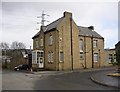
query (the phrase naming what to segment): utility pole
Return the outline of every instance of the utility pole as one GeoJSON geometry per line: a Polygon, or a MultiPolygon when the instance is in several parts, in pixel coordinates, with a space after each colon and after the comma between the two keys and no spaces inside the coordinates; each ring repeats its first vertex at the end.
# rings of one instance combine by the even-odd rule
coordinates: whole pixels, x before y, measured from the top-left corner
{"type": "Polygon", "coordinates": [[[45,16],[51,16],[49,15],[44,13],[44,12],[43,10],[41,16],[37,16],[37,18],[41,18],[41,22],[37,22],[37,24],[41,24],[41,26],[42,26],[46,25],[43,23],[48,22],[50,21],[45,20],[45,16]]]}

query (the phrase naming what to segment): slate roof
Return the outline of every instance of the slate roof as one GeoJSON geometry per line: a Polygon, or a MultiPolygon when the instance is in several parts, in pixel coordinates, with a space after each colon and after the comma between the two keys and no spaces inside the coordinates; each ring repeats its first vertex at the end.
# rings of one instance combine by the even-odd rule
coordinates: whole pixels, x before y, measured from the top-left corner
{"type": "MultiPolygon", "coordinates": [[[[79,35],[84,36],[88,36],[93,37],[91,36],[98,38],[104,38],[96,32],[91,30],[89,27],[86,27],[78,26],[79,30],[79,35]]],[[[62,21],[64,17],[62,17],[53,22],[45,26],[40,27],[42,28],[43,32],[47,32],[51,30],[52,29],[56,28],[58,24],[62,21]]],[[[33,39],[38,36],[39,36],[41,30],[31,38],[33,39]]]]}
{"type": "Polygon", "coordinates": [[[119,40],[117,44],[114,45],[116,46],[120,44],[120,42],[119,40]]]}
{"type": "Polygon", "coordinates": [[[104,38],[96,32],[92,30],[87,27],[78,26],[79,30],[79,35],[84,36],[88,36],[93,37],[91,36],[99,38],[104,38]]]}
{"type": "Polygon", "coordinates": [[[56,28],[58,24],[62,21],[64,17],[62,17],[57,20],[53,22],[46,26],[46,29],[43,31],[45,32],[49,31],[54,28],[56,28]]]}
{"type": "MultiPolygon", "coordinates": [[[[55,21],[54,21],[51,23],[45,26],[42,26],[43,31],[46,32],[50,31],[52,29],[56,28],[58,24],[62,21],[64,17],[62,17],[60,18],[55,21]]],[[[40,30],[38,33],[33,36],[34,39],[36,37],[39,36],[40,30]]]]}

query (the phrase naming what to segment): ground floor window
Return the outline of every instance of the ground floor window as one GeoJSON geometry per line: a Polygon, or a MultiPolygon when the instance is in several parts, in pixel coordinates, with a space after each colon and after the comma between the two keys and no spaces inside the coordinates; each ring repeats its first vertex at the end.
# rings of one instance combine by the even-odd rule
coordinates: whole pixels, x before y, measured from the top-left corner
{"type": "Polygon", "coordinates": [[[64,56],[62,50],[60,53],[60,62],[63,62],[64,60],[64,56]]]}
{"type": "Polygon", "coordinates": [[[83,60],[84,58],[84,53],[82,52],[80,52],[80,60],[83,60]]]}
{"type": "Polygon", "coordinates": [[[111,63],[113,60],[112,54],[109,54],[108,59],[108,63],[111,63]]]}
{"type": "Polygon", "coordinates": [[[53,57],[54,59],[53,55],[54,56],[52,51],[51,51],[49,52],[48,53],[48,61],[49,63],[54,61],[53,57]]]}
{"type": "Polygon", "coordinates": [[[94,53],[94,62],[98,62],[98,53],[94,53]]]}

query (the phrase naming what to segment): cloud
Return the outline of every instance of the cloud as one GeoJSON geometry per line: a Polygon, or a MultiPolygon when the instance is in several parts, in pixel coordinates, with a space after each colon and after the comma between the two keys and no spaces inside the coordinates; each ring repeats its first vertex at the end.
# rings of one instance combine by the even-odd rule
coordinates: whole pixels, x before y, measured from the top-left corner
{"type": "MultiPolygon", "coordinates": [[[[3,2],[2,5],[3,18],[2,16],[3,21],[2,22],[3,32],[2,32],[4,36],[1,37],[6,41],[11,42],[15,40],[20,40],[27,44],[28,47],[28,49],[31,44],[32,46],[32,36],[36,34],[37,32],[35,29],[40,26],[35,23],[38,21],[40,21],[40,19],[37,19],[37,16],[42,14],[43,9],[48,15],[49,13],[50,17],[45,17],[50,23],[55,20],[63,16],[63,12],[65,11],[69,11],[73,13],[73,17],[77,25],[82,26],[89,26],[93,25],[95,27],[95,31],[96,31],[104,37],[106,42],[106,47],[111,47],[114,45],[109,44],[111,40],[112,44],[115,44],[117,35],[117,22],[118,18],[117,9],[117,2],[104,2],[99,3],[95,2],[89,3],[91,2],[84,2],[68,3],[63,3],[53,2],[55,3],[47,2],[36,2],[21,2],[23,3],[17,2],[3,2]],[[104,35],[109,32],[109,33],[112,33],[108,35],[104,35]]],[[[49,23],[44,23],[47,24],[49,23]]]]}

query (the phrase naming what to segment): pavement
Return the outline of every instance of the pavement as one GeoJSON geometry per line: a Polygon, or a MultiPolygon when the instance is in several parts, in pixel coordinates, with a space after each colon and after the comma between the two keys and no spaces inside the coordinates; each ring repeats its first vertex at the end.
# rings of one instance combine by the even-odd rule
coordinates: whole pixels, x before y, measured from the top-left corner
{"type": "Polygon", "coordinates": [[[93,74],[92,73],[90,77],[92,81],[96,83],[101,85],[106,86],[112,87],[120,89],[120,77],[107,76],[109,75],[107,74],[115,73],[116,72],[116,68],[109,68],[108,70],[99,72],[97,74],[97,72],[93,74]]]}

